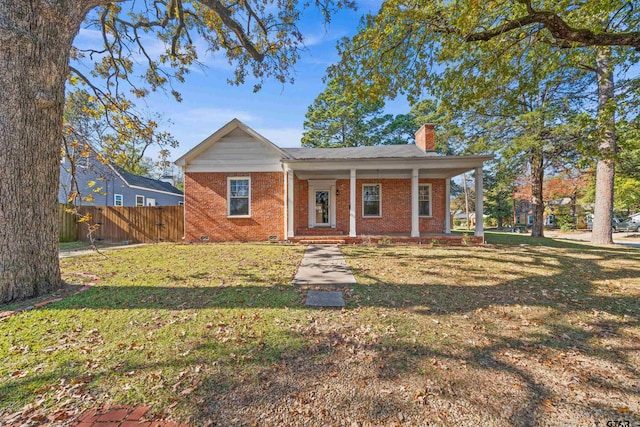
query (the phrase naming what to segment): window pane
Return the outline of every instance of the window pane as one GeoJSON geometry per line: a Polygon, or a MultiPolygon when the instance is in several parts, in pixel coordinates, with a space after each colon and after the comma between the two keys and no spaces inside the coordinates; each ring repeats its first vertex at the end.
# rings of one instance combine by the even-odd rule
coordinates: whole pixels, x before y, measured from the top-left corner
{"type": "Polygon", "coordinates": [[[380,205],[378,201],[365,201],[364,204],[364,216],[380,216],[380,211],[379,209],[380,205]]]}
{"type": "Polygon", "coordinates": [[[367,201],[376,201],[380,200],[380,186],[378,185],[375,185],[371,186],[364,186],[363,189],[365,203],[367,201]]]}
{"type": "Polygon", "coordinates": [[[249,213],[249,198],[234,198],[230,200],[230,212],[229,212],[231,216],[248,215],[249,213]]]}
{"type": "Polygon", "coordinates": [[[230,180],[230,187],[231,197],[248,197],[249,193],[249,181],[245,179],[240,180],[230,180]]]}
{"type": "Polygon", "coordinates": [[[419,200],[422,201],[429,201],[429,186],[425,186],[421,185],[420,187],[419,185],[419,200]]]}
{"type": "Polygon", "coordinates": [[[419,204],[419,215],[422,216],[430,216],[430,205],[428,201],[420,201],[419,204]]]}

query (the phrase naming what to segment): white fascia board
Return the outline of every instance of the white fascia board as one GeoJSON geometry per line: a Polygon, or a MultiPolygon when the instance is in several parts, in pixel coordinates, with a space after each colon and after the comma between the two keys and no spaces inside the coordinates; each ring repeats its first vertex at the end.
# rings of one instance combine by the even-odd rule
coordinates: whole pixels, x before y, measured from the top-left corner
{"type": "Polygon", "coordinates": [[[181,194],[170,192],[159,190],[153,189],[146,187],[128,185],[129,188],[136,189],[158,193],[170,195],[177,197],[184,197],[184,194],[181,194]]]}
{"type": "Polygon", "coordinates": [[[469,170],[478,167],[482,167],[484,161],[493,159],[493,156],[434,156],[423,158],[397,158],[375,159],[341,159],[319,160],[298,160],[286,159],[281,161],[291,169],[298,171],[340,170],[355,169],[359,171],[363,170],[408,169],[418,168],[421,169],[438,169],[469,170]]]}

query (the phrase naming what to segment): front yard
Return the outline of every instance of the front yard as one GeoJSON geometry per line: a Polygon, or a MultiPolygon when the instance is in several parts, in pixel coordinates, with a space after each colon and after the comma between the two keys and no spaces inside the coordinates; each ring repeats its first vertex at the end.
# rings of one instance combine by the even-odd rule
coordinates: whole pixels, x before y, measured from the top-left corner
{"type": "Polygon", "coordinates": [[[77,273],[93,273],[103,279],[90,290],[39,309],[25,312],[0,322],[0,414],[22,411],[26,418],[58,413],[60,425],[67,425],[78,411],[105,403],[149,405],[158,416],[195,424],[240,425],[597,425],[613,420],[640,421],[640,305],[640,249],[602,248],[547,239],[535,241],[523,236],[490,235],[488,247],[346,246],[342,249],[360,284],[345,291],[346,310],[306,309],[303,291],[289,284],[304,252],[301,246],[230,244],[146,246],[63,260],[66,281],[78,284],[82,279],[77,273]]]}

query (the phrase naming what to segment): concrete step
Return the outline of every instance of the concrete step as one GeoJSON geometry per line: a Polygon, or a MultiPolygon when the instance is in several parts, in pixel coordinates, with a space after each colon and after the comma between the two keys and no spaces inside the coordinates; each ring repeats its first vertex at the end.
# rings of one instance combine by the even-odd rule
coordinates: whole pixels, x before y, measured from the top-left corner
{"type": "Polygon", "coordinates": [[[314,237],[316,238],[306,238],[297,240],[298,243],[303,244],[345,244],[345,240],[343,239],[325,238],[320,238],[314,237]]]}
{"type": "Polygon", "coordinates": [[[338,230],[334,228],[298,228],[296,231],[296,235],[303,236],[321,236],[326,235],[335,236],[346,235],[346,232],[342,230],[338,230]]]}

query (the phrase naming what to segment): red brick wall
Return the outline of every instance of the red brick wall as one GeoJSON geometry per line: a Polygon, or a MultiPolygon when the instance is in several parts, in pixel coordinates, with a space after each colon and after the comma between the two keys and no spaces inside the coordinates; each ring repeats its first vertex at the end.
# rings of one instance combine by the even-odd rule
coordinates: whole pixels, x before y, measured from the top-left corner
{"type": "Polygon", "coordinates": [[[272,235],[277,235],[279,240],[283,239],[284,233],[284,207],[283,203],[284,179],[284,174],[279,172],[229,173],[197,173],[187,172],[185,176],[185,236],[187,241],[200,241],[201,236],[208,236],[210,241],[266,241],[272,235]],[[231,176],[251,176],[251,218],[227,218],[227,179],[231,176]]]}
{"type": "Polygon", "coordinates": [[[432,210],[432,217],[419,219],[420,224],[419,228],[421,233],[444,233],[445,231],[446,207],[445,190],[445,179],[421,179],[418,181],[422,184],[431,184],[432,210]]]}
{"type": "Polygon", "coordinates": [[[298,228],[307,228],[309,223],[308,218],[308,207],[309,203],[308,198],[308,181],[298,179],[298,177],[294,175],[294,185],[295,189],[294,198],[295,213],[294,218],[294,234],[298,228]]]}
{"type": "MultiPolygon", "coordinates": [[[[411,230],[411,179],[356,179],[356,230],[358,235],[377,235],[390,233],[397,234],[409,234],[411,230]],[[363,183],[377,183],[382,184],[382,217],[378,218],[362,217],[362,187],[363,183]]],[[[445,233],[445,179],[419,179],[420,184],[432,184],[432,218],[420,218],[420,233],[445,233]]],[[[337,194],[336,199],[336,229],[349,232],[350,181],[346,179],[340,179],[336,181],[337,194]]],[[[296,188],[299,192],[295,195],[297,214],[297,227],[308,227],[308,189],[306,180],[300,180],[296,179],[296,188]]]]}

